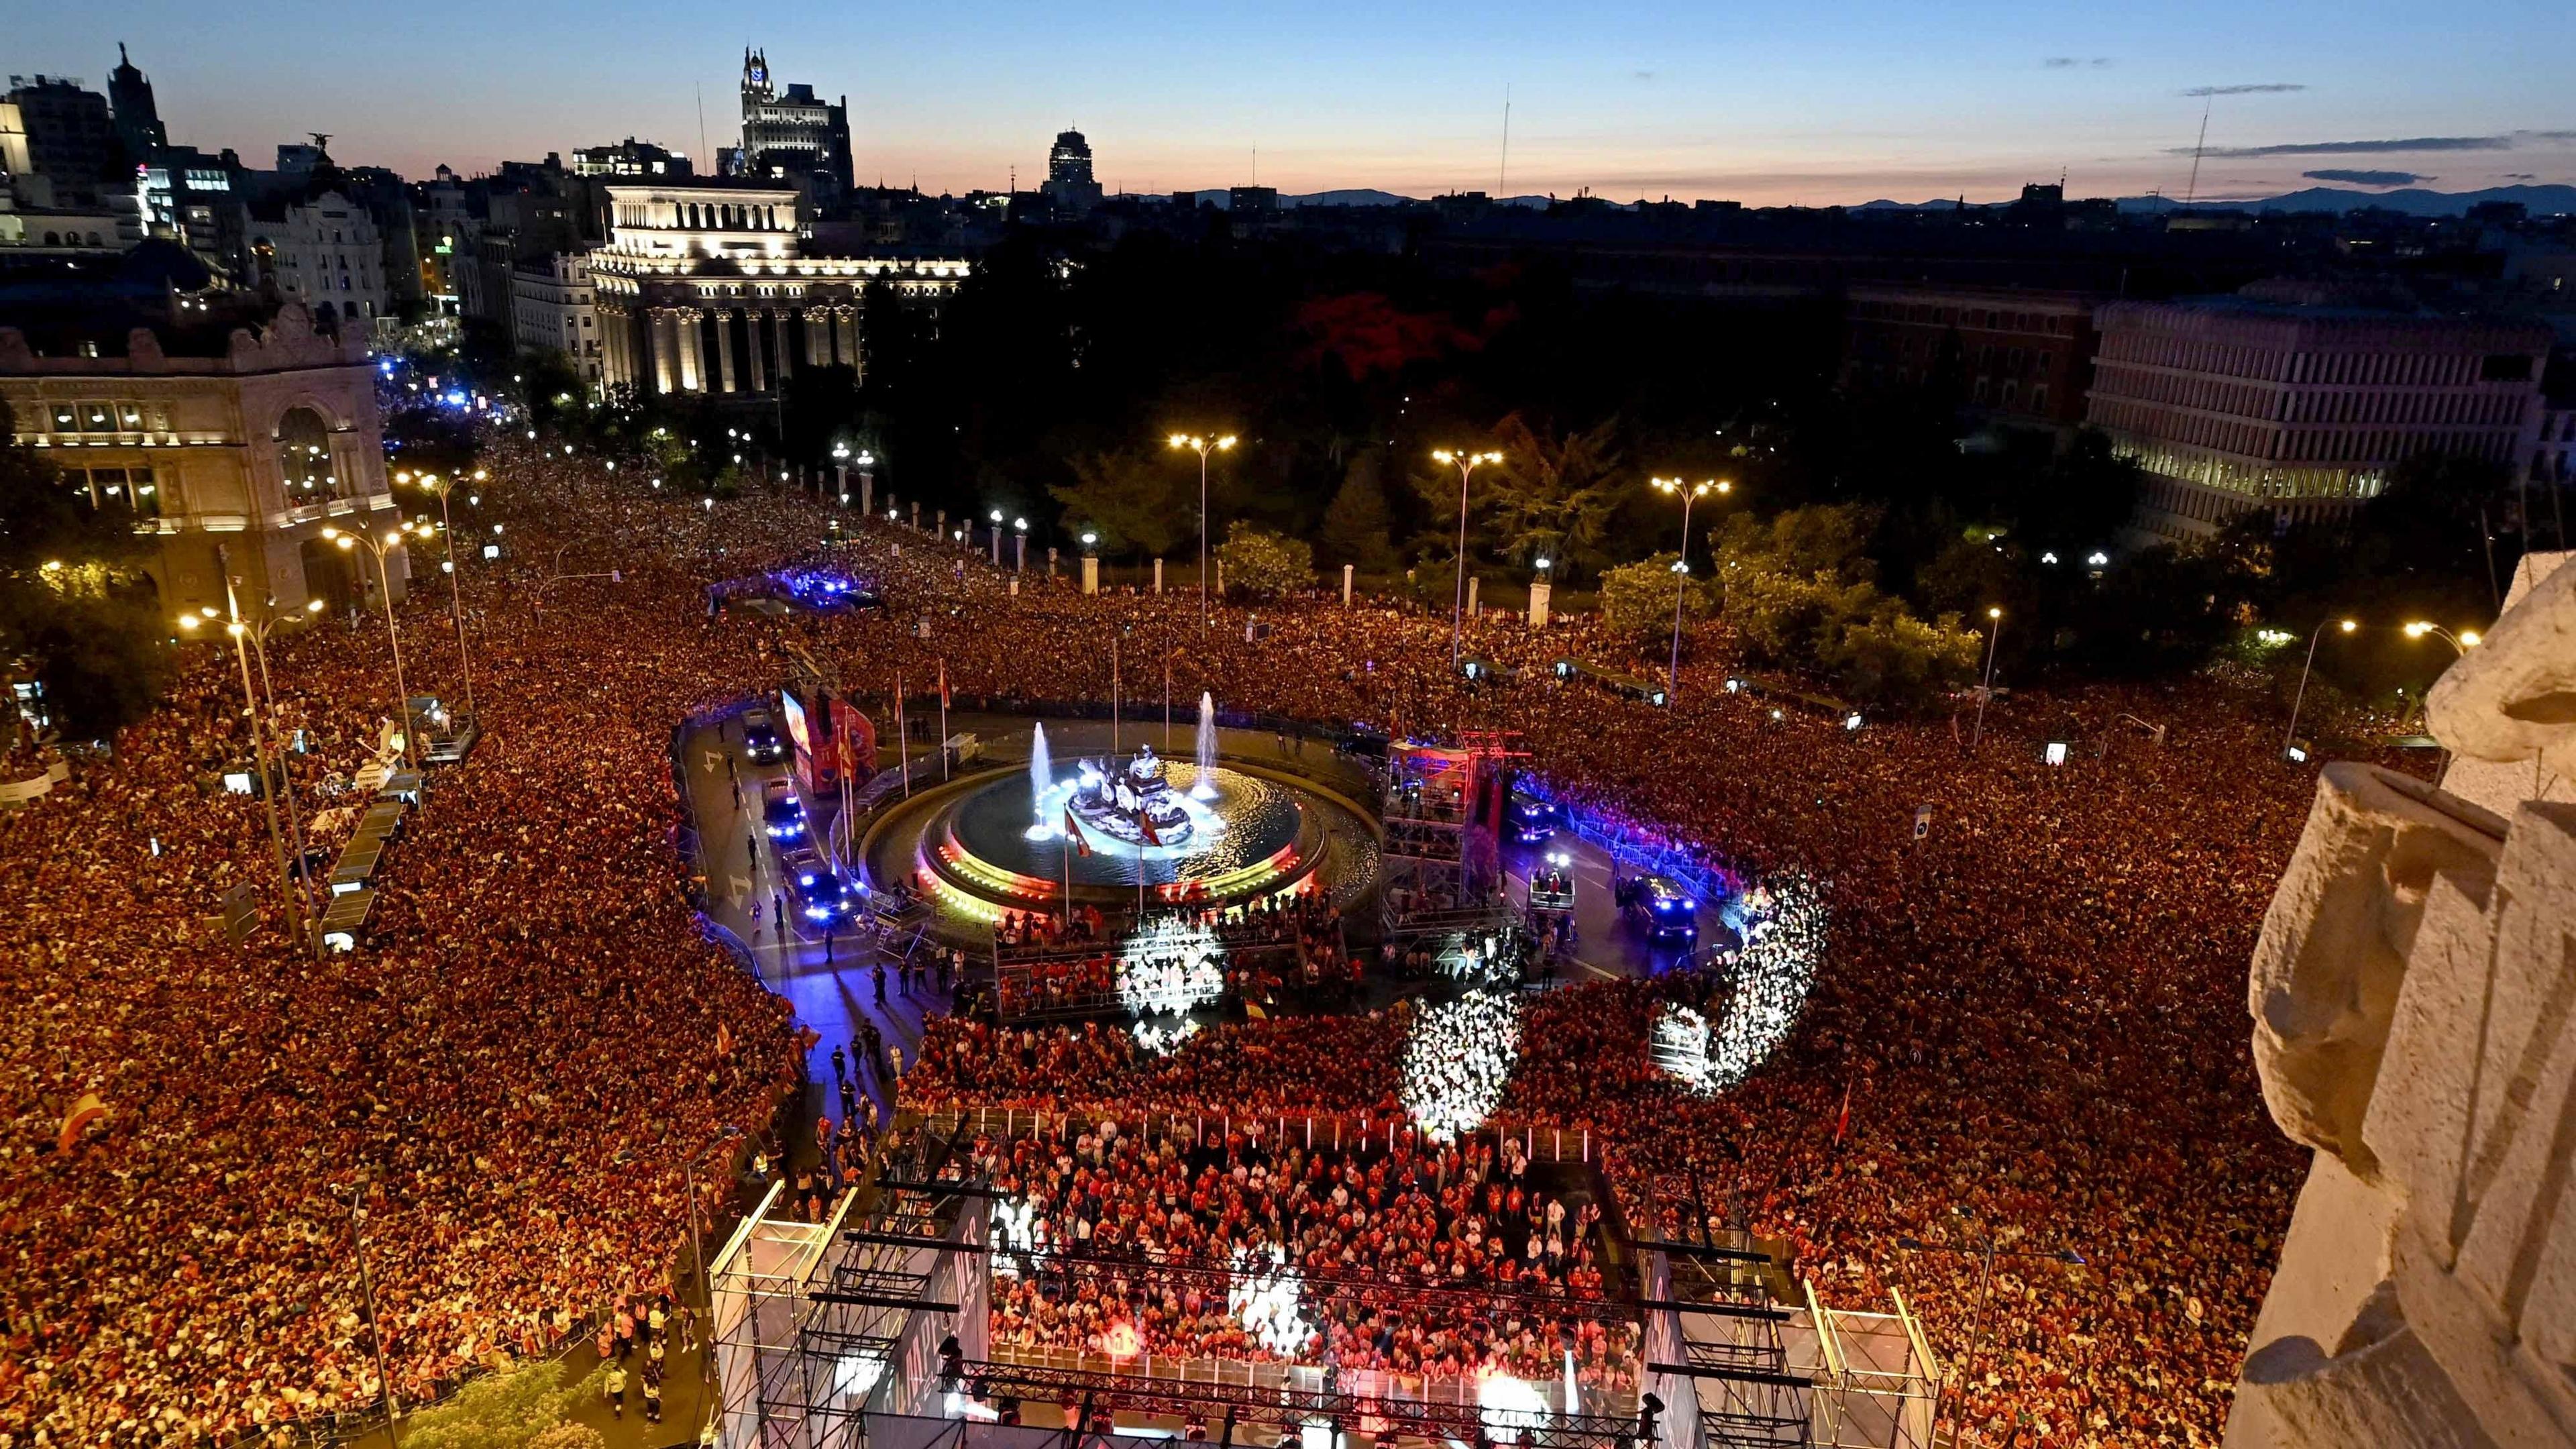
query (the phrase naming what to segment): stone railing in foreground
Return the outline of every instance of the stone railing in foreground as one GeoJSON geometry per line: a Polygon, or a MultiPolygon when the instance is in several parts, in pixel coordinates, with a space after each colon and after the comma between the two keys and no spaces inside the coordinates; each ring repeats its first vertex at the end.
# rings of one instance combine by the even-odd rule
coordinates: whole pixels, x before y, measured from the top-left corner
{"type": "Polygon", "coordinates": [[[2273,1119],[2316,1155],[2253,1335],[2225,1438],[2231,1449],[2315,1449],[2351,1445],[2576,1445],[2576,781],[2576,571],[2562,554],[2526,558],[2502,618],[2438,682],[2427,701],[2430,730],[2457,757],[2438,788],[2373,766],[2327,766],[2308,823],[2265,920],[2249,986],[2256,1059],[2273,1119]]]}

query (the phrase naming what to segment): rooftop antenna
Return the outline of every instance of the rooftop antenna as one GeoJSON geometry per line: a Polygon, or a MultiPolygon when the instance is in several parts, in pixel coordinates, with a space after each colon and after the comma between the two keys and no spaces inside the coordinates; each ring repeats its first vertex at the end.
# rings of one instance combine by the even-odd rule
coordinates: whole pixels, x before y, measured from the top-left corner
{"type": "Polygon", "coordinates": [[[703,100],[703,84],[701,80],[696,86],[696,101],[701,144],[700,155],[705,165],[714,166],[716,160],[708,146],[703,100]]]}
{"type": "Polygon", "coordinates": [[[2214,95],[2204,96],[2204,113],[2193,155],[2193,161],[2183,205],[2187,207],[2191,205],[2196,194],[2196,181],[2205,145],[2211,109],[2214,104],[2214,95]]]}
{"type": "Polygon", "coordinates": [[[1503,109],[1502,138],[1495,200],[1500,201],[1507,196],[1507,178],[1509,135],[1509,125],[1511,113],[1511,87],[1507,81],[1505,105],[1503,109]]]}

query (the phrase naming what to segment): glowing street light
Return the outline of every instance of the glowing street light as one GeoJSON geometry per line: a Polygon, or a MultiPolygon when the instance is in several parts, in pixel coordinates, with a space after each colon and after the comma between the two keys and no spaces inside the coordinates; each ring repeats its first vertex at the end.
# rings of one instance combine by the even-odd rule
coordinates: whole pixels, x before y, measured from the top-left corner
{"type": "MultiPolygon", "coordinates": [[[[418,485],[435,496],[441,504],[440,532],[446,536],[446,570],[451,582],[451,618],[458,647],[468,718],[477,714],[473,687],[469,651],[461,617],[461,585],[457,571],[450,514],[450,500],[458,480],[428,473],[419,476],[418,485]]],[[[475,476],[479,479],[485,475],[479,469],[475,476]]],[[[500,531],[501,525],[495,525],[495,534],[500,531]]]]}
{"type": "Polygon", "coordinates": [[[1458,468],[1461,479],[1455,581],[1453,587],[1453,664],[1462,656],[1463,602],[1465,595],[1464,562],[1469,481],[1475,467],[1504,462],[1504,454],[1499,451],[1472,452],[1444,449],[1434,449],[1431,454],[1435,461],[1458,468]]]}
{"type": "Polygon", "coordinates": [[[1731,492],[1731,481],[1708,479],[1689,485],[1680,478],[1655,477],[1650,480],[1656,490],[1680,499],[1682,506],[1681,550],[1673,570],[1676,575],[1676,599],[1666,700],[1677,698],[1678,660],[1688,571],[1687,556],[1690,540],[1689,519],[1692,506],[1698,498],[1714,493],[1724,495],[1731,492]]]}
{"type": "Polygon", "coordinates": [[[2403,631],[2409,639],[2419,639],[2429,634],[2450,643],[2458,654],[2464,655],[2467,650],[2479,646],[2483,637],[2475,630],[2453,632],[2429,621],[2414,621],[2405,625],[2403,631]]]}
{"type": "Polygon", "coordinates": [[[1979,694],[1979,706],[1971,742],[1972,752],[1981,740],[1983,716],[1992,693],[1992,678],[1996,655],[1996,646],[1999,639],[2002,610],[1998,607],[1991,607],[1986,611],[1990,622],[1988,657],[1979,694]]]}
{"type": "MultiPolygon", "coordinates": [[[[415,734],[408,711],[408,692],[405,684],[398,631],[390,589],[388,555],[414,533],[414,526],[402,525],[389,530],[381,540],[363,532],[351,532],[325,526],[320,535],[345,551],[364,549],[376,562],[387,626],[397,693],[396,723],[401,735],[405,764],[417,766],[415,734]]],[[[418,534],[425,538],[430,531],[425,524],[417,527],[418,534]]]]}
{"type": "Polygon", "coordinates": [[[1210,625],[1207,581],[1209,542],[1208,459],[1211,452],[1231,451],[1237,440],[1233,435],[1205,436],[1174,432],[1166,440],[1171,449],[1196,451],[1200,462],[1200,529],[1199,566],[1203,629],[1210,625]]]}
{"type": "Polygon", "coordinates": [[[2294,698],[2294,707],[2285,736],[2284,755],[2295,760],[2295,730],[2318,645],[2329,622],[2335,623],[2343,634],[2351,634],[2359,628],[2357,621],[2347,618],[2337,621],[2322,621],[2312,633],[2298,689],[2294,698]]]}

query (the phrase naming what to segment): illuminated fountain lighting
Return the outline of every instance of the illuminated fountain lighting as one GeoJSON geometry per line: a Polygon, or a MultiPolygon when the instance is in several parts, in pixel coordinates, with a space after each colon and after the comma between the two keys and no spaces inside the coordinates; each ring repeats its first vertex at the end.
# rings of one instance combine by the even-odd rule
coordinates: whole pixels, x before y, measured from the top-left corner
{"type": "Polygon", "coordinates": [[[1189,793],[1191,798],[1205,802],[1215,798],[1216,792],[1213,782],[1217,756],[1217,741],[1212,694],[1203,691],[1199,704],[1195,755],[1196,773],[1194,783],[1189,793]]]}
{"type": "Polygon", "coordinates": [[[1041,721],[1034,726],[1029,771],[1034,822],[1026,833],[1026,838],[1037,841],[1054,838],[1061,830],[1051,815],[1050,798],[1054,785],[1050,752],[1044,728],[1041,721]]]}
{"type": "Polygon", "coordinates": [[[1449,1142],[1481,1125],[1500,1102],[1516,1061],[1521,1026],[1517,996],[1500,993],[1472,992],[1455,1001],[1420,1011],[1410,1032],[1402,1067],[1400,1096],[1404,1106],[1432,1141],[1449,1142]]]}
{"type": "Polygon", "coordinates": [[[1275,1244],[1268,1249],[1269,1269],[1263,1272],[1253,1250],[1239,1247],[1231,1254],[1228,1308],[1252,1339],[1282,1357],[1295,1358],[1304,1355],[1316,1331],[1302,1314],[1299,1279],[1285,1269],[1285,1251],[1275,1244]]]}

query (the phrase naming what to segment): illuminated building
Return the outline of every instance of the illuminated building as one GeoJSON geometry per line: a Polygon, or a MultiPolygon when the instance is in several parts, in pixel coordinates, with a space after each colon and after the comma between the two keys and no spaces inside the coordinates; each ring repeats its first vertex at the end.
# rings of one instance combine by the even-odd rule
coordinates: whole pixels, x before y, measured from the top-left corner
{"type": "Polygon", "coordinates": [[[573,173],[579,176],[683,178],[692,176],[692,163],[688,156],[630,136],[620,143],[574,149],[573,173]]]}
{"type": "Polygon", "coordinates": [[[746,49],[741,87],[742,111],[741,175],[754,180],[790,181],[809,176],[825,183],[823,190],[845,192],[853,186],[846,97],[839,103],[822,102],[807,83],[789,84],[782,93],[774,83],[763,51],[746,49]]]}
{"type": "Polygon", "coordinates": [[[1050,151],[1047,178],[1041,189],[1051,204],[1064,211],[1079,213],[1095,208],[1102,200],[1102,189],[1094,176],[1092,152],[1083,133],[1069,129],[1058,134],[1050,151]]]}
{"type": "Polygon", "coordinates": [[[515,263],[509,278],[513,294],[510,315],[515,340],[523,351],[550,350],[564,354],[584,380],[596,389],[601,382],[603,373],[588,255],[580,253],[558,253],[515,263]]]}
{"type": "Polygon", "coordinates": [[[651,392],[766,393],[797,371],[821,365],[865,369],[864,314],[872,287],[892,297],[936,301],[954,290],[971,271],[964,258],[805,255],[797,189],[700,181],[665,185],[608,185],[610,240],[589,257],[606,383],[651,392]]]}
{"type": "Polygon", "coordinates": [[[2435,453],[2513,464],[2525,457],[2540,417],[2540,375],[2552,337],[2546,326],[2332,303],[2302,289],[2263,286],[2231,296],[2167,302],[2112,302],[2097,311],[2099,338],[2087,420],[2147,471],[2138,524],[2168,539],[2210,534],[2239,513],[2262,508],[2296,522],[2345,516],[2384,489],[2391,469],[2410,455],[2435,453]]]}
{"type": "MultiPolygon", "coordinates": [[[[64,484],[92,506],[125,515],[159,546],[145,566],[166,612],[225,604],[217,547],[248,598],[272,597],[281,612],[319,596],[338,608],[360,601],[375,582],[319,534],[326,525],[382,531],[399,517],[387,487],[374,375],[360,327],[318,333],[300,302],[261,317],[222,293],[184,293],[158,313],[69,295],[50,308],[13,308],[0,318],[0,396],[12,410],[16,442],[34,447],[62,471],[64,484]]],[[[399,548],[387,560],[398,595],[408,574],[399,548]]]]}

